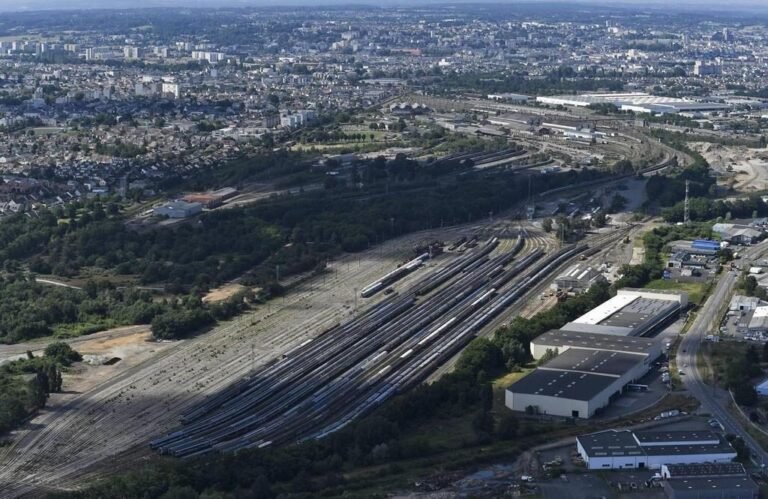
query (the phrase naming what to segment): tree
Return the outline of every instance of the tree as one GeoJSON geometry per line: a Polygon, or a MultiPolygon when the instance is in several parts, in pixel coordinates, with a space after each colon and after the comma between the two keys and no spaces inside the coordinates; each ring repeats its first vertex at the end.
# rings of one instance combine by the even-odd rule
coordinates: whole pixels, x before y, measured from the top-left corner
{"type": "Polygon", "coordinates": [[[599,211],[599,212],[595,214],[592,221],[594,226],[600,228],[598,227],[602,227],[606,225],[607,219],[605,212],[601,211],[599,211]]]}
{"type": "Polygon", "coordinates": [[[557,349],[547,349],[544,354],[538,361],[538,365],[542,365],[548,362],[558,356],[558,354],[559,354],[557,349]]]}
{"type": "Polygon", "coordinates": [[[505,440],[514,438],[518,435],[519,425],[518,419],[511,414],[505,413],[500,419],[496,428],[496,433],[500,439],[505,440]]]}
{"type": "Polygon", "coordinates": [[[547,218],[543,220],[542,224],[542,228],[545,232],[549,233],[552,231],[553,227],[553,221],[551,218],[547,218]]]}
{"type": "Polygon", "coordinates": [[[757,279],[752,275],[746,277],[744,284],[745,294],[748,296],[754,296],[756,290],[758,286],[757,279]]]}
{"type": "Polygon", "coordinates": [[[726,440],[730,442],[734,449],[737,453],[737,459],[744,461],[750,458],[751,453],[748,447],[742,438],[731,434],[726,434],[726,440]]]}
{"type": "Polygon", "coordinates": [[[737,404],[752,407],[758,402],[758,396],[754,386],[748,383],[740,383],[733,387],[733,391],[734,399],[737,404]]]}
{"type": "Polygon", "coordinates": [[[490,411],[480,410],[474,417],[472,421],[472,425],[475,432],[482,438],[486,438],[494,433],[494,422],[493,417],[490,411]]]}
{"type": "Polygon", "coordinates": [[[768,362],[768,342],[766,342],[765,344],[764,342],[762,356],[763,362],[768,362]]]}
{"type": "Polygon", "coordinates": [[[44,353],[45,357],[52,359],[56,363],[64,366],[68,366],[75,362],[82,360],[82,356],[67,343],[63,342],[56,342],[50,344],[45,348],[44,353]]]}

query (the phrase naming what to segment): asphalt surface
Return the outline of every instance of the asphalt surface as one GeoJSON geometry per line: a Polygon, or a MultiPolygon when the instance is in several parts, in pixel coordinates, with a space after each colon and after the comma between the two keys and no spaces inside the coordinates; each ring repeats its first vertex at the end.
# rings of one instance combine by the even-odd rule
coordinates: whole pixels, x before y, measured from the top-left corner
{"type": "MultiPolygon", "coordinates": [[[[753,462],[759,466],[768,464],[768,454],[731,413],[728,409],[730,398],[725,390],[718,389],[706,384],[696,363],[698,351],[705,336],[718,328],[723,305],[729,301],[738,279],[738,272],[724,271],[715,289],[698,313],[690,329],[682,338],[677,351],[677,367],[685,373],[681,377],[690,394],[700,401],[703,409],[708,412],[722,424],[726,432],[741,437],[750,449],[753,462]]],[[[742,265],[758,257],[768,249],[768,245],[762,243],[743,252],[742,265]]]]}

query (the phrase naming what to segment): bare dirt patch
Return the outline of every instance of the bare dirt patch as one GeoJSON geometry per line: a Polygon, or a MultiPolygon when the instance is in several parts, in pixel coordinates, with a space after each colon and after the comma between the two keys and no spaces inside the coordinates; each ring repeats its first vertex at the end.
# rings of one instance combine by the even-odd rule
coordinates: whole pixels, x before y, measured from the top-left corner
{"type": "Polygon", "coordinates": [[[205,303],[215,303],[226,300],[238,293],[247,289],[245,286],[239,284],[231,283],[212,290],[201,299],[205,303]]]}

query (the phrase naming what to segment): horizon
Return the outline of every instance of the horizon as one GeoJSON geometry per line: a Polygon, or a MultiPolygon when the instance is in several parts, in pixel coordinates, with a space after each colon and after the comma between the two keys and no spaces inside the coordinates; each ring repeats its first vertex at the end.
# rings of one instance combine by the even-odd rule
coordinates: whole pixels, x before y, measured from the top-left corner
{"type": "Polygon", "coordinates": [[[536,0],[394,0],[382,6],[380,1],[372,0],[322,0],[316,3],[309,0],[282,0],[277,4],[270,0],[112,0],[106,2],[99,2],[95,0],[74,0],[62,6],[58,0],[24,0],[20,1],[0,0],[0,12],[29,12],[96,10],[130,10],[176,8],[199,9],[208,8],[274,8],[299,6],[314,7],[336,7],[375,6],[383,8],[403,8],[425,6],[454,5],[498,5],[502,6],[517,5],[535,6],[537,4],[546,5],[569,4],[573,6],[592,6],[602,8],[633,8],[641,10],[655,10],[661,8],[674,11],[703,10],[711,12],[752,12],[757,8],[768,11],[760,0],[738,0],[729,3],[726,8],[719,0],[683,0],[671,6],[664,0],[536,0]]]}

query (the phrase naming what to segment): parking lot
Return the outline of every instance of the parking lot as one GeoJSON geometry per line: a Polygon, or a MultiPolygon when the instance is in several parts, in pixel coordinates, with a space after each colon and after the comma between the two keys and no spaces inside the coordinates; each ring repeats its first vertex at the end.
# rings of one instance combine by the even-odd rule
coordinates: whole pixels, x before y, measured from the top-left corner
{"type": "Polygon", "coordinates": [[[566,474],[564,479],[559,478],[540,483],[541,495],[543,499],[606,499],[617,497],[616,491],[612,490],[606,482],[599,475],[584,473],[582,474],[566,474]]]}

